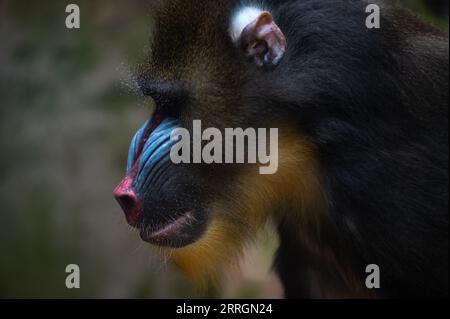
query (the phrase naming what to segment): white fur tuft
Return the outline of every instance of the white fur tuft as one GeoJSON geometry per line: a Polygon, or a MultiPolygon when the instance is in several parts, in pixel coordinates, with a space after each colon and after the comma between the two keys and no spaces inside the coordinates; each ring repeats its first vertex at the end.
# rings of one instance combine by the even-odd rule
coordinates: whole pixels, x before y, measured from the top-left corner
{"type": "Polygon", "coordinates": [[[231,20],[230,31],[230,35],[234,43],[238,41],[242,32],[246,26],[256,19],[263,11],[262,9],[252,6],[246,6],[239,9],[233,16],[231,20]]]}

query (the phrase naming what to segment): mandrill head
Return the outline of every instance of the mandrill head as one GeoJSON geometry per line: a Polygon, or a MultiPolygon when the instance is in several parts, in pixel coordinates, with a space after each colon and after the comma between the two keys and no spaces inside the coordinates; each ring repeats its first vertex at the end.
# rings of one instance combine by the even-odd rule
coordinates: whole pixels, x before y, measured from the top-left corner
{"type": "MultiPolygon", "coordinates": [[[[157,110],[136,134],[130,146],[126,176],[116,189],[114,194],[130,225],[139,229],[143,240],[160,248],[164,255],[181,268],[196,285],[202,285],[216,278],[227,264],[238,255],[242,247],[271,216],[281,220],[287,213],[291,218],[321,195],[311,143],[298,130],[298,120],[291,109],[281,107],[276,86],[286,67],[282,62],[287,47],[284,35],[269,12],[253,7],[235,7],[232,1],[196,1],[196,6],[189,6],[181,0],[160,1],[154,10],[155,20],[148,61],[140,68],[138,78],[142,92],[153,99],[157,110]],[[195,120],[201,120],[203,128],[214,128],[224,136],[226,128],[268,128],[278,128],[278,171],[271,175],[260,175],[258,163],[236,164],[215,163],[175,164],[171,159],[171,150],[176,142],[171,137],[175,129],[182,128],[189,131],[194,141],[193,124],[195,120]]],[[[202,134],[202,148],[208,140],[218,139],[217,134],[202,134]]]]}

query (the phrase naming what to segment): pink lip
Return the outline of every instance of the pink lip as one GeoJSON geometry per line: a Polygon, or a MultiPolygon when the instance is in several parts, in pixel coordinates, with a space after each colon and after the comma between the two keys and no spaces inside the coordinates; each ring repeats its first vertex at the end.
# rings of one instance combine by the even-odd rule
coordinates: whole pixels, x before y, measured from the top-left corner
{"type": "Polygon", "coordinates": [[[155,243],[159,243],[164,240],[165,240],[175,233],[179,232],[186,224],[187,221],[193,218],[191,212],[188,212],[179,217],[173,222],[171,224],[167,225],[160,229],[150,234],[147,235],[149,235],[146,239],[155,243]]]}

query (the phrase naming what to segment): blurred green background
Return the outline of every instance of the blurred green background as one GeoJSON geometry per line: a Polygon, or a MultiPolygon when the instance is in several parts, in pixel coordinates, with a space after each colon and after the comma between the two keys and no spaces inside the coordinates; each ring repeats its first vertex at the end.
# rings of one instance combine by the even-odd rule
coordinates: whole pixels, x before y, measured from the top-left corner
{"type": "MultiPolygon", "coordinates": [[[[149,17],[146,1],[75,1],[81,8],[81,30],[67,30],[64,26],[66,1],[0,1],[0,243],[0,298],[167,298],[196,296],[176,269],[160,260],[152,248],[141,242],[137,233],[129,229],[118,206],[112,196],[112,190],[122,177],[129,142],[135,131],[150,113],[151,104],[128,88],[133,85],[131,69],[143,59],[149,34],[149,17]],[[74,263],[81,267],[81,289],[68,290],[65,286],[65,266],[74,263]]],[[[261,233],[254,247],[249,247],[242,262],[242,270],[225,274],[222,289],[210,295],[214,297],[281,297],[280,284],[270,272],[271,257],[276,247],[276,237],[270,227],[261,233]]],[[[401,1],[440,27],[448,30],[447,18],[434,15],[417,0],[401,1]]]]}

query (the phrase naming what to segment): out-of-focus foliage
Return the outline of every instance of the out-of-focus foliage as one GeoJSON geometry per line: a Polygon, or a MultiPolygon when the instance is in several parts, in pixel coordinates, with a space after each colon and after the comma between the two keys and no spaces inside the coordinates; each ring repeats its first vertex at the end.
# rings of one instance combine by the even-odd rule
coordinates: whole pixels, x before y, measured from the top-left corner
{"type": "MultiPolygon", "coordinates": [[[[82,26],[80,30],[65,29],[65,1],[0,1],[0,222],[1,228],[0,253],[0,297],[126,298],[185,297],[194,295],[188,285],[177,271],[159,259],[151,247],[142,243],[138,235],[130,230],[112,196],[112,190],[123,174],[128,144],[134,132],[151,112],[151,103],[131,90],[134,86],[132,67],[143,60],[149,33],[147,7],[143,1],[77,1],[81,8],[82,26]],[[68,290],[65,286],[65,266],[74,263],[81,267],[81,290],[68,290]]],[[[275,235],[268,231],[261,234],[257,247],[249,247],[240,273],[229,274],[235,280],[226,280],[222,290],[212,296],[241,297],[280,297],[280,288],[273,275],[269,276],[270,260],[276,245],[275,235]]],[[[412,8],[423,10],[417,1],[405,1],[412,8]]],[[[447,23],[440,21],[439,25],[445,28],[447,23]]]]}
{"type": "Polygon", "coordinates": [[[448,30],[448,0],[394,0],[398,5],[402,5],[408,8],[424,19],[430,22],[438,27],[443,30],[448,30]]]}

